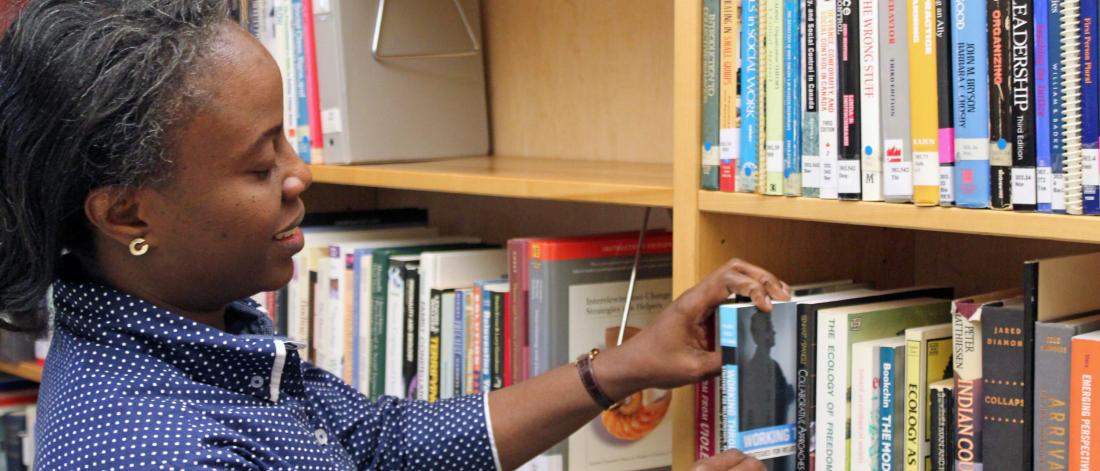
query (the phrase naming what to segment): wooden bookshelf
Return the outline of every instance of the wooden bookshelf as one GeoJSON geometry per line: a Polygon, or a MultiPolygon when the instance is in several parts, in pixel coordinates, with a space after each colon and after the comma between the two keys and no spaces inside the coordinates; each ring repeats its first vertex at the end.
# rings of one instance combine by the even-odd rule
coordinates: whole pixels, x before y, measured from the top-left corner
{"type": "Polygon", "coordinates": [[[37,382],[41,382],[42,378],[42,367],[34,362],[8,363],[0,362],[0,372],[9,374],[33,381],[37,382]]]}
{"type": "Polygon", "coordinates": [[[345,185],[505,197],[665,207],[672,207],[672,169],[670,164],[629,162],[548,159],[500,156],[480,156],[425,162],[350,166],[316,165],[311,167],[315,182],[345,185]]]}
{"type": "Polygon", "coordinates": [[[742,193],[725,193],[701,190],[698,194],[699,209],[705,212],[807,221],[966,234],[972,234],[1071,242],[1100,243],[1100,218],[1091,217],[954,208],[920,207],[910,204],[896,204],[873,202],[858,202],[770,196],[742,193]]]}

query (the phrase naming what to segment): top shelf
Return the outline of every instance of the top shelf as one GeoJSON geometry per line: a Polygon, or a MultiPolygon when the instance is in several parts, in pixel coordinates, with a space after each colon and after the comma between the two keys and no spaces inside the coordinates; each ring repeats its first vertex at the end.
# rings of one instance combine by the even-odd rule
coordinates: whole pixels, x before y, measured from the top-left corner
{"type": "Polygon", "coordinates": [[[1100,217],[1074,216],[958,208],[920,207],[914,205],[871,202],[855,202],[706,191],[699,191],[699,206],[702,211],[717,213],[857,225],[971,234],[1100,244],[1100,217]]]}
{"type": "Polygon", "coordinates": [[[510,157],[504,156],[479,156],[424,162],[345,166],[325,165],[311,165],[315,182],[348,185],[478,195],[664,207],[672,207],[672,169],[670,164],[592,161],[510,157]]]}

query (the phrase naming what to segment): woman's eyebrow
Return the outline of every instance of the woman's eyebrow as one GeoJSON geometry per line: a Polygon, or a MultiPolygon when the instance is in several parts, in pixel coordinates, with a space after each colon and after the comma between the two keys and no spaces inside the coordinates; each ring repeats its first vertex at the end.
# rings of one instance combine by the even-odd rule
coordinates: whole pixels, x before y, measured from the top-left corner
{"type": "Polygon", "coordinates": [[[239,157],[245,159],[246,159],[253,155],[255,150],[266,143],[268,139],[272,138],[282,131],[283,123],[278,123],[267,129],[250,145],[243,152],[239,157]]]}

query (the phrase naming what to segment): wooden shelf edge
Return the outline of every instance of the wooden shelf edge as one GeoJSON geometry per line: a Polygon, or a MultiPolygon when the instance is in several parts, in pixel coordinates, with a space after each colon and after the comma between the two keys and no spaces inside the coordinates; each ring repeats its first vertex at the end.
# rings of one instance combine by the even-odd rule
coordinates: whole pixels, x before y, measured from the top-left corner
{"type": "MultiPolygon", "coordinates": [[[[602,167],[599,163],[583,162],[579,164],[602,170],[603,177],[595,177],[585,174],[584,170],[568,172],[540,172],[538,169],[547,167],[548,161],[540,160],[529,170],[515,169],[517,159],[507,159],[513,168],[508,170],[465,168],[453,162],[345,166],[319,165],[311,166],[315,183],[325,183],[343,185],[491,196],[661,207],[672,207],[673,193],[670,177],[667,184],[655,184],[653,175],[643,176],[631,182],[631,175],[612,176],[606,175],[618,165],[627,168],[627,164],[608,164],[602,167]]],[[[561,161],[559,165],[568,168],[574,161],[561,161]]],[[[467,161],[488,160],[482,157],[467,159],[467,161]]]]}
{"type": "Polygon", "coordinates": [[[699,208],[704,212],[855,225],[1032,239],[1100,244],[1100,218],[1090,217],[957,208],[921,207],[910,204],[898,204],[875,202],[857,202],[705,191],[699,191],[699,208]]]}
{"type": "Polygon", "coordinates": [[[43,370],[37,363],[33,362],[10,363],[0,362],[0,372],[6,373],[36,382],[41,382],[43,370]]]}

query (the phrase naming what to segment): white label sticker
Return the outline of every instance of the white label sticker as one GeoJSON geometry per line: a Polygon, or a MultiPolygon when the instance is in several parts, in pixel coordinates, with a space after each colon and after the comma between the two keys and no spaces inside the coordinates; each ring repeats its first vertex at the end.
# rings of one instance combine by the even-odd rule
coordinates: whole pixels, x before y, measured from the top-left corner
{"type": "Polygon", "coordinates": [[[821,182],[821,162],[819,156],[815,155],[803,155],[802,160],[802,182],[804,188],[820,188],[821,182]]]}
{"type": "Polygon", "coordinates": [[[955,199],[954,190],[954,167],[950,166],[940,166],[940,204],[944,205],[953,203],[955,199]]]}
{"type": "Polygon", "coordinates": [[[326,134],[343,133],[341,114],[339,108],[330,108],[322,111],[322,127],[324,133],[326,134]]]}
{"type": "Polygon", "coordinates": [[[1036,195],[1038,204],[1051,204],[1053,196],[1053,175],[1051,167],[1041,167],[1036,169],[1036,195]]]}
{"type": "Polygon", "coordinates": [[[839,193],[861,193],[860,174],[860,160],[838,160],[838,174],[837,185],[839,193]]]}
{"type": "Polygon", "coordinates": [[[314,5],[313,11],[314,15],[323,15],[331,13],[331,0],[315,0],[314,5]]]}
{"type": "Polygon", "coordinates": [[[905,196],[907,197],[912,195],[912,175],[910,162],[885,162],[886,177],[884,183],[885,196],[905,196]]]}
{"type": "Polygon", "coordinates": [[[1051,204],[1054,211],[1065,211],[1065,175],[1062,173],[1058,173],[1052,175],[1053,187],[1051,204]]]}
{"type": "Polygon", "coordinates": [[[913,180],[914,186],[939,186],[939,173],[938,152],[913,152],[913,180]]]}
{"type": "Polygon", "coordinates": [[[820,197],[824,199],[837,199],[838,195],[837,191],[836,170],[837,161],[834,156],[832,159],[828,158],[823,158],[821,166],[821,176],[820,197]]]}
{"type": "Polygon", "coordinates": [[[1035,168],[1013,168],[1011,173],[1012,181],[1011,203],[1015,205],[1035,205],[1036,201],[1035,168]]]}
{"type": "Polygon", "coordinates": [[[736,161],[740,154],[739,149],[740,141],[739,137],[740,133],[740,128],[724,128],[720,130],[720,160],[728,162],[736,161]]]}
{"type": "Polygon", "coordinates": [[[1096,149],[1082,149],[1082,173],[1083,185],[1090,186],[1100,185],[1100,163],[1098,163],[1098,157],[1100,157],[1100,150],[1096,149]]]}
{"type": "Polygon", "coordinates": [[[766,141],[766,171],[770,173],[775,172],[782,173],[784,168],[783,143],[782,141],[766,141]]]}

